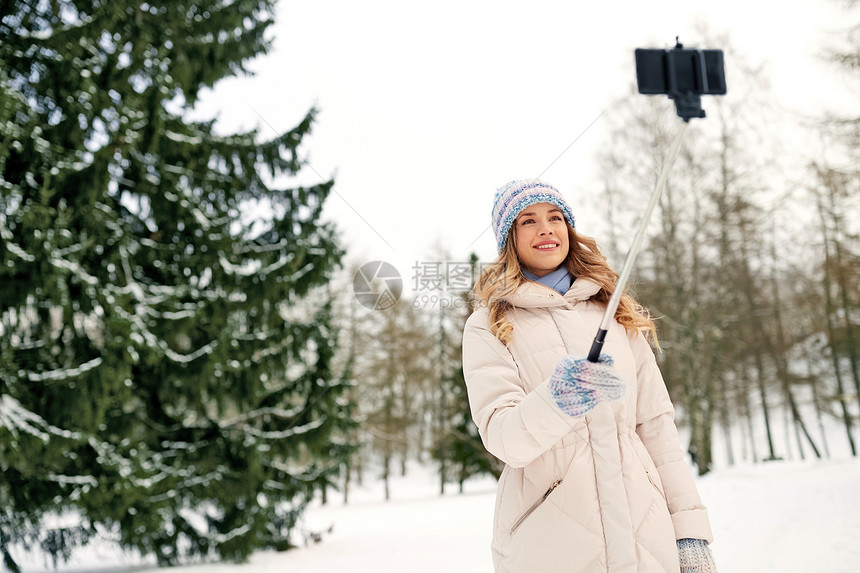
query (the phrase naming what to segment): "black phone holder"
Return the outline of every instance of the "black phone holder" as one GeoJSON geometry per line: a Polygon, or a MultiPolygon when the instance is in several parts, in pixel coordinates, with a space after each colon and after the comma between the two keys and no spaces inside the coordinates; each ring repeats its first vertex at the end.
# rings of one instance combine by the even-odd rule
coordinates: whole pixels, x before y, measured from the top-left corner
{"type": "Polygon", "coordinates": [[[639,93],[649,95],[666,94],[674,102],[678,116],[686,122],[693,117],[704,118],[705,112],[701,106],[701,95],[722,95],[726,93],[726,83],[722,50],[685,49],[676,36],[676,46],[671,49],[636,49],[635,54],[638,89],[639,93]]]}

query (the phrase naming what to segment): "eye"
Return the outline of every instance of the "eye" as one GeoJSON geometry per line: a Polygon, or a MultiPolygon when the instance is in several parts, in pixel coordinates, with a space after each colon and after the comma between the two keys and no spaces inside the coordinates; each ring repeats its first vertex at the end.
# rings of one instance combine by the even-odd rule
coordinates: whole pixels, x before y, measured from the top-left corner
{"type": "Polygon", "coordinates": [[[521,225],[523,225],[534,222],[534,219],[529,218],[521,220],[521,225]]]}

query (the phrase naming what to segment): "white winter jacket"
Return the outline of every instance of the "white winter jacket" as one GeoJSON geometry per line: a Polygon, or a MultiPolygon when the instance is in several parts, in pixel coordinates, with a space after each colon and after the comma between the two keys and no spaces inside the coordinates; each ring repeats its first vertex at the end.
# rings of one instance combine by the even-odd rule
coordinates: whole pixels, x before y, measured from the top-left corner
{"type": "Polygon", "coordinates": [[[600,404],[585,416],[569,417],[554,403],[547,383],[558,362],[567,354],[586,357],[601,320],[604,306],[588,299],[600,290],[597,284],[579,277],[564,296],[543,285],[527,281],[509,301],[514,308],[507,313],[514,326],[513,340],[507,348],[490,332],[487,308],[478,309],[466,322],[463,344],[463,364],[472,415],[487,449],[506,464],[498,484],[491,552],[497,573],[610,572],[614,573],[679,572],[676,538],[713,539],[709,521],[683,454],[674,420],[674,410],[650,346],[640,333],[629,337],[621,325],[612,323],[602,352],[612,355],[618,373],[628,385],[622,401],[600,404]]]}

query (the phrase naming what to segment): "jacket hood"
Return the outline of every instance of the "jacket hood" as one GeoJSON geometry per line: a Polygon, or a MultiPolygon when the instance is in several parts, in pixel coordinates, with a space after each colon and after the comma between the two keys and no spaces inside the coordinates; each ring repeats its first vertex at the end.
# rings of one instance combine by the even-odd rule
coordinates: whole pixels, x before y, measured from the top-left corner
{"type": "Polygon", "coordinates": [[[587,300],[600,291],[600,285],[586,278],[578,277],[573,282],[570,289],[562,296],[551,288],[533,281],[527,281],[523,284],[509,297],[508,302],[513,306],[519,308],[540,308],[560,306],[570,307],[578,302],[587,300]]]}

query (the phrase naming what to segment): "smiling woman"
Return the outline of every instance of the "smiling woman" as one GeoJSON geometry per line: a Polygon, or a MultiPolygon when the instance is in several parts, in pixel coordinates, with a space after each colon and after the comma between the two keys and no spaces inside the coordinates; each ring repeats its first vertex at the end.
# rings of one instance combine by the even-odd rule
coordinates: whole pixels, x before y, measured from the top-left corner
{"type": "Polygon", "coordinates": [[[484,306],[468,317],[463,336],[463,369],[472,414],[486,449],[506,464],[499,481],[493,528],[492,556],[496,572],[615,571],[712,573],[716,571],[708,545],[712,538],[709,520],[682,452],[669,396],[646,336],[654,331],[649,313],[628,296],[622,298],[606,336],[605,353],[594,363],[585,358],[592,334],[600,322],[618,280],[594,240],[576,233],[572,211],[557,189],[538,180],[513,181],[497,191],[492,220],[499,251],[498,262],[482,272],[474,290],[484,306]]]}

